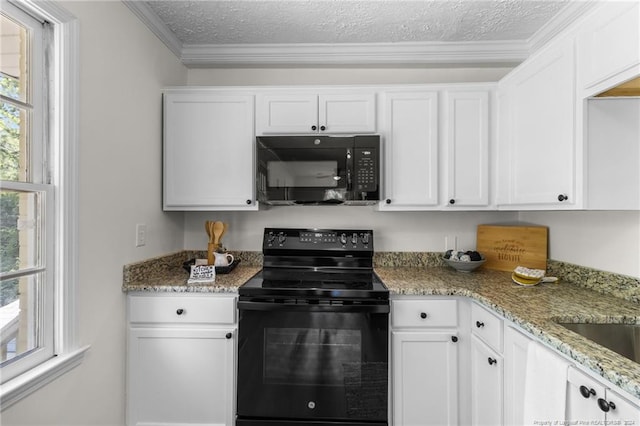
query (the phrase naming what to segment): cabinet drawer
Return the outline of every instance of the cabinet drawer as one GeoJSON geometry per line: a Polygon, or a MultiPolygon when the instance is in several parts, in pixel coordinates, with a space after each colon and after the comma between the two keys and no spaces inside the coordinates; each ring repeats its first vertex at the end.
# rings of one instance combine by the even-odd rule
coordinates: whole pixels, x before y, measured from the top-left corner
{"type": "Polygon", "coordinates": [[[484,308],[474,303],[471,308],[471,325],[472,333],[477,336],[492,348],[501,353],[502,351],[503,330],[502,323],[502,319],[484,308]]]}
{"type": "Polygon", "coordinates": [[[212,323],[231,324],[235,322],[236,302],[236,296],[187,295],[173,296],[155,295],[157,296],[129,296],[129,322],[134,323],[212,323]]]}
{"type": "Polygon", "coordinates": [[[457,300],[427,300],[419,299],[417,300],[392,300],[391,305],[392,327],[457,327],[457,300]]]}

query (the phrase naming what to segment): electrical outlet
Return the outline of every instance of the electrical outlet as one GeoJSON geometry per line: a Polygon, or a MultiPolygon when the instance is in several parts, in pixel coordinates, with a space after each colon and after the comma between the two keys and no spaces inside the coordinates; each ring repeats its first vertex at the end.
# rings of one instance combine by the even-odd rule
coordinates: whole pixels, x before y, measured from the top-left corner
{"type": "Polygon", "coordinates": [[[445,236],[445,250],[450,250],[448,249],[457,250],[457,236],[445,236]]]}
{"type": "Polygon", "coordinates": [[[137,224],[136,227],[136,247],[146,246],[146,243],[147,229],[146,224],[137,224]]]}

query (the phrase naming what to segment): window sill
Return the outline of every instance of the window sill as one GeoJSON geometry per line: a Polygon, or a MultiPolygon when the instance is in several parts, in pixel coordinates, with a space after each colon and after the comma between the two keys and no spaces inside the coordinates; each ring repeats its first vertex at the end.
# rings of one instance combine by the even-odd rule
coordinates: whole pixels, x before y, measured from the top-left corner
{"type": "Polygon", "coordinates": [[[81,348],[55,357],[0,386],[0,411],[3,411],[10,406],[62,375],[81,364],[85,353],[91,346],[85,346],[81,348]]]}

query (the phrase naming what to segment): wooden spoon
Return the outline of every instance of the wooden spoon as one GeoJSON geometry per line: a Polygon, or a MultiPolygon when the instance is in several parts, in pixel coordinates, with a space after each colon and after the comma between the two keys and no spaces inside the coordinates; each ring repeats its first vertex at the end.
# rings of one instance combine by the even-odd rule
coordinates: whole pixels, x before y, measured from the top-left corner
{"type": "Polygon", "coordinates": [[[213,224],[212,230],[213,234],[213,242],[217,249],[220,239],[224,231],[224,223],[219,221],[215,221],[213,224]]]}
{"type": "Polygon", "coordinates": [[[223,228],[222,232],[219,237],[219,242],[220,244],[223,236],[226,232],[228,228],[228,224],[227,223],[223,223],[223,228]]]}

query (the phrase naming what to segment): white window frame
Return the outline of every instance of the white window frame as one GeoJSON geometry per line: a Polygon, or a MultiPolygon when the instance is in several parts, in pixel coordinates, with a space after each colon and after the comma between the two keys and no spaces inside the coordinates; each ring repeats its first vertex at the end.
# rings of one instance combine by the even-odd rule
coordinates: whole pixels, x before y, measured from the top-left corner
{"type": "Polygon", "coordinates": [[[53,29],[51,44],[52,50],[49,55],[51,64],[48,92],[49,101],[48,120],[49,166],[51,187],[44,188],[47,206],[52,212],[54,224],[51,237],[52,245],[46,249],[52,249],[50,265],[53,277],[52,296],[52,345],[50,353],[43,360],[0,385],[0,412],[6,408],[80,364],[89,346],[81,346],[78,337],[77,321],[78,251],[78,166],[79,44],[79,21],[55,2],[41,2],[30,0],[3,0],[2,7],[13,5],[37,19],[49,22],[53,29]]]}

